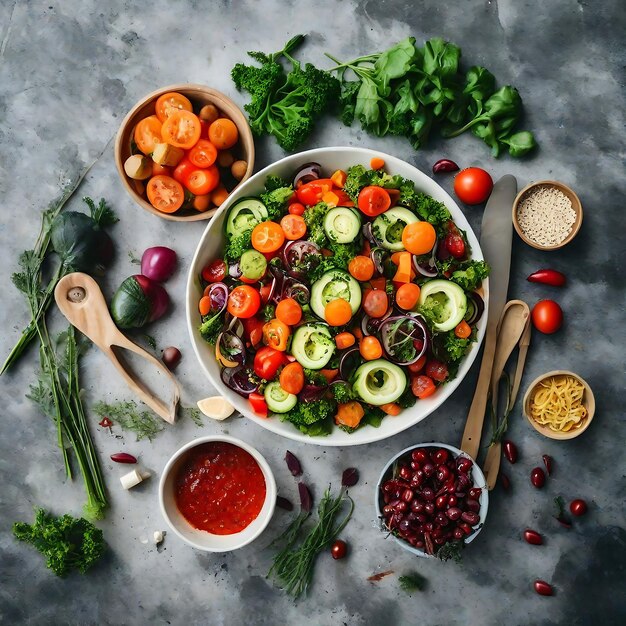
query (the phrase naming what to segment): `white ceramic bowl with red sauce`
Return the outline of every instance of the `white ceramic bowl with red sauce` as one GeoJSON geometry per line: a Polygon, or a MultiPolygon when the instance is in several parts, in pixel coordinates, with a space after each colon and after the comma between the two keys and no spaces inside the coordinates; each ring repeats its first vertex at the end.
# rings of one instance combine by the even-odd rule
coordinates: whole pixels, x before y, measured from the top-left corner
{"type": "Polygon", "coordinates": [[[159,502],[162,513],[171,530],[185,542],[195,548],[210,552],[226,552],[238,549],[250,543],[260,536],[273,516],[277,494],[276,484],[272,471],[264,457],[254,448],[240,439],[223,435],[216,435],[198,438],[182,446],[168,461],[162,473],[159,488],[159,502]],[[248,453],[258,465],[265,480],[265,498],[260,512],[243,530],[230,534],[215,534],[196,528],[189,523],[178,508],[175,495],[177,474],[182,465],[188,460],[190,451],[203,444],[223,442],[237,447],[248,453]]]}

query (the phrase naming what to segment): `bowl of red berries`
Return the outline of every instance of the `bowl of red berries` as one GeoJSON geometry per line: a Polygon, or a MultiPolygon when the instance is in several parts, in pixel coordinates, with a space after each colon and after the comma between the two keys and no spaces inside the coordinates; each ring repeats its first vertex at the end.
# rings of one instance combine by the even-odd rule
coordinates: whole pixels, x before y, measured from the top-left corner
{"type": "Polygon", "coordinates": [[[418,556],[447,560],[451,558],[458,560],[464,547],[474,540],[484,525],[488,508],[488,492],[483,472],[466,453],[450,445],[439,443],[425,443],[411,446],[396,454],[383,469],[376,489],[375,506],[382,530],[393,538],[403,548],[418,556]]]}

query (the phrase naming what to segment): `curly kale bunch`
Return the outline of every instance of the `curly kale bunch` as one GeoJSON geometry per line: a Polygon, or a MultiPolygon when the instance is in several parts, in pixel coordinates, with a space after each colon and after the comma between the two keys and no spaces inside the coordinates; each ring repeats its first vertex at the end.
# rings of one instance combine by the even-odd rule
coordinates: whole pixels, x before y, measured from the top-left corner
{"type": "Polygon", "coordinates": [[[28,542],[40,551],[46,559],[46,566],[58,576],[65,577],[71,570],[76,569],[84,573],[96,564],[104,554],[106,546],[102,531],[84,518],[75,518],[68,514],[56,518],[42,509],[37,509],[33,525],[22,522],[16,522],[13,526],[13,533],[18,540],[28,542]]]}
{"type": "Polygon", "coordinates": [[[295,151],[308,137],[313,130],[315,121],[338,102],[340,93],[340,82],[329,73],[319,69],[308,63],[303,66],[289,54],[304,40],[304,35],[297,35],[287,42],[283,49],[270,55],[260,52],[251,52],[247,53],[261,66],[250,66],[239,63],[234,66],[231,72],[231,76],[238,90],[246,90],[251,96],[251,101],[243,107],[248,112],[251,129],[255,135],[271,134],[275,136],[280,146],[287,151],[295,151]],[[283,56],[291,65],[291,69],[287,74],[281,62],[283,56]]]}

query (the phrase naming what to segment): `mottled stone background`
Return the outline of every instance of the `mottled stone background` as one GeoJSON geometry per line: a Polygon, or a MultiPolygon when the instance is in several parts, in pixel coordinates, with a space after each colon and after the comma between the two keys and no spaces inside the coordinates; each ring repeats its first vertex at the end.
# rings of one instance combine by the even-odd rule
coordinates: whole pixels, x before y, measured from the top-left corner
{"type": "MultiPolygon", "coordinates": [[[[532,180],[555,177],[575,187],[586,210],[579,238],[562,252],[541,254],[514,238],[510,295],[533,303],[543,297],[557,297],[566,314],[565,326],[556,336],[534,336],[523,385],[550,368],[572,368],[587,379],[597,395],[597,418],[582,438],[564,444],[541,438],[523,419],[518,406],[511,420],[510,435],[520,447],[521,460],[511,469],[512,492],[493,492],[487,525],[459,566],[414,558],[376,531],[372,505],[375,482],[386,459],[409,444],[425,441],[459,442],[476,377],[478,364],[444,407],[416,427],[389,440],[359,448],[325,449],[283,441],[241,418],[199,429],[189,420],[167,429],[152,444],[93,427],[113,505],[102,527],[111,550],[105,562],[88,576],[57,580],[32,548],[13,541],[11,522],[30,519],[34,505],[79,515],[83,501],[82,484],[65,482],[53,428],[24,397],[38,361],[34,350],[0,384],[3,411],[0,420],[0,623],[5,624],[369,624],[490,625],[513,624],[615,624],[625,622],[624,565],[626,558],[623,395],[625,362],[624,275],[624,39],[626,16],[623,2],[478,0],[411,2],[407,0],[290,2],[277,0],[218,2],[6,0],[0,4],[0,253],[2,257],[1,355],[9,352],[27,315],[25,305],[9,281],[19,251],[33,245],[41,212],[64,184],[97,159],[70,208],[80,208],[80,195],[106,196],[122,217],[114,231],[119,255],[102,284],[106,294],[136,269],[128,259],[150,245],[169,244],[181,254],[180,270],[167,287],[174,301],[173,313],[150,329],[161,347],[178,344],[185,356],[178,371],[187,404],[214,392],[199,372],[189,343],[182,304],[186,271],[204,225],[170,223],[144,213],[124,193],[113,164],[112,140],[122,118],[139,97],[160,86],[178,82],[202,82],[245,102],[229,80],[229,69],[251,49],[276,50],[297,31],[310,33],[300,56],[326,68],[325,50],[343,59],[384,48],[411,33],[419,41],[440,35],[462,46],[464,63],[487,65],[501,82],[517,85],[527,106],[526,126],[534,131],[542,148],[530,160],[492,159],[484,145],[471,136],[433,144],[417,153],[402,139],[376,139],[327,119],[306,146],[350,145],[371,147],[395,154],[427,172],[440,156],[487,168],[494,177],[513,172],[521,186],[532,180]],[[338,563],[321,555],[311,595],[296,605],[265,578],[272,553],[267,547],[289,516],[279,510],[262,539],[235,553],[216,555],[194,551],[169,533],[160,552],[145,540],[164,525],[157,504],[158,473],[177,447],[198,435],[223,430],[253,442],[273,465],[281,493],[295,500],[295,485],[281,461],[287,447],[300,457],[317,496],[348,465],[358,466],[363,479],[353,491],[357,511],[343,535],[350,545],[350,557],[338,563]],[[123,492],[117,479],[124,469],[108,461],[108,455],[123,449],[138,455],[155,476],[133,492],[123,492]],[[552,498],[585,497],[591,510],[567,532],[552,519],[552,498]],[[525,282],[530,271],[550,265],[568,273],[568,287],[559,291],[525,282]],[[531,487],[527,476],[545,452],[555,457],[556,471],[542,492],[531,487]],[[430,582],[425,592],[409,596],[399,589],[397,575],[417,569],[430,582]],[[528,547],[519,536],[528,525],[545,534],[545,546],[528,547]],[[536,577],[551,581],[557,590],[553,598],[538,597],[531,588],[536,577]],[[372,573],[392,569],[396,573],[375,584],[365,581],[372,573]]],[[[86,403],[129,396],[103,355],[93,349],[85,360],[86,403]]],[[[273,141],[258,141],[258,169],[283,155],[273,141]]],[[[480,228],[481,207],[465,209],[475,229],[480,228]]],[[[441,182],[450,192],[452,179],[442,176],[441,182]]]]}

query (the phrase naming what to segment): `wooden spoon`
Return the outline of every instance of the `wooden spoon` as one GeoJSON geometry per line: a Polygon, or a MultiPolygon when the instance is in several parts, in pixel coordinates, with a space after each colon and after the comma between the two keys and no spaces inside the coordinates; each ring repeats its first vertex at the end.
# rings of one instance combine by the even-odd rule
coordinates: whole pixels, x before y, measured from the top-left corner
{"type": "Polygon", "coordinates": [[[167,422],[175,423],[177,405],[180,397],[180,390],[177,382],[167,367],[152,355],[126,337],[115,325],[109,313],[105,299],[96,281],[87,274],[77,272],[65,276],[58,283],[55,289],[55,300],[60,310],[70,323],[86,336],[106,354],[123,377],[130,388],[142,401],[167,422]],[[168,404],[154,395],[136,373],[132,372],[126,363],[120,351],[113,348],[121,348],[137,354],[159,370],[173,386],[172,398],[168,404]]]}
{"type": "MultiPolygon", "coordinates": [[[[490,384],[492,406],[497,412],[498,402],[498,393],[499,383],[508,360],[516,346],[520,343],[520,355],[515,375],[515,395],[511,394],[509,402],[514,403],[521,378],[528,342],[522,347],[522,340],[529,328],[530,312],[528,305],[524,302],[519,300],[511,300],[505,305],[499,325],[498,330],[496,349],[490,384]]],[[[483,471],[485,475],[487,487],[491,490],[495,485],[500,466],[501,452],[501,442],[496,442],[489,447],[485,461],[483,471]]]]}

